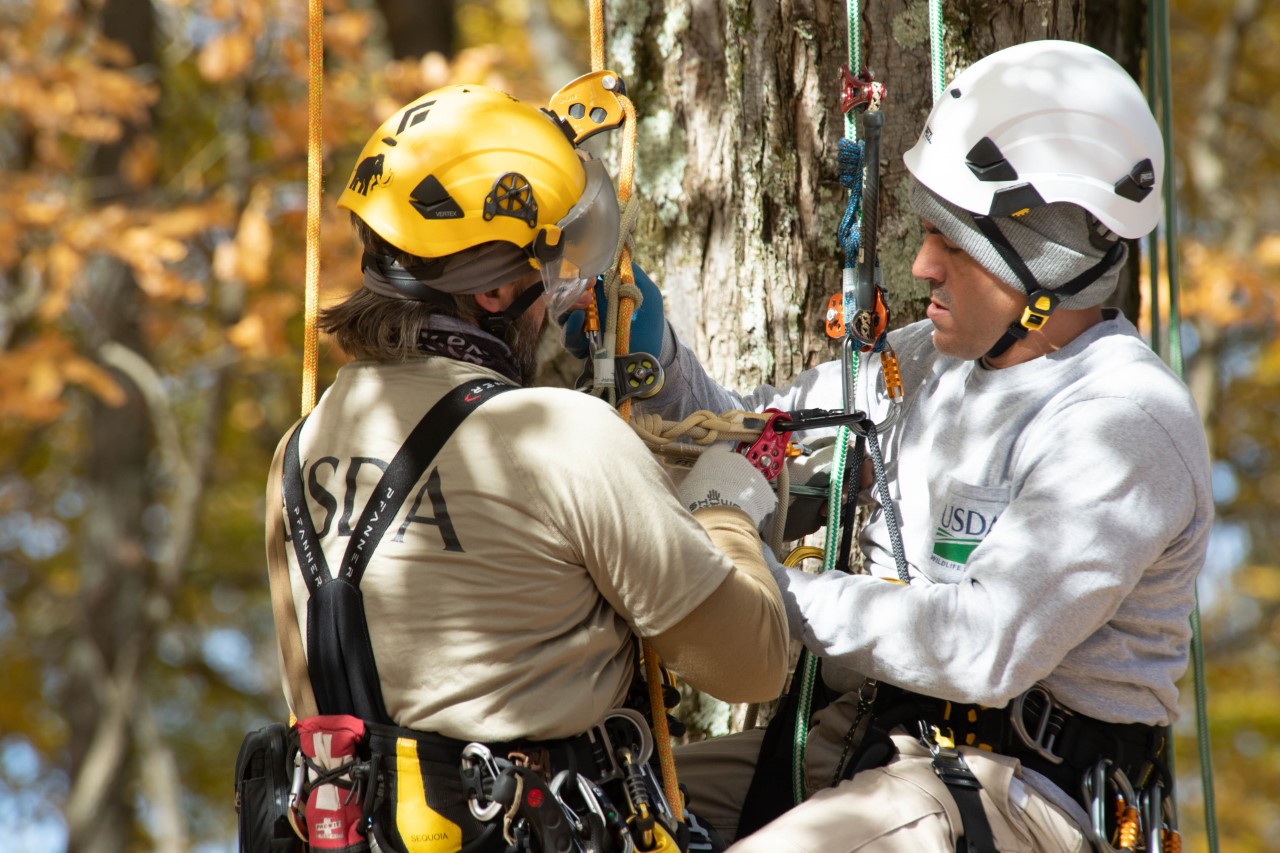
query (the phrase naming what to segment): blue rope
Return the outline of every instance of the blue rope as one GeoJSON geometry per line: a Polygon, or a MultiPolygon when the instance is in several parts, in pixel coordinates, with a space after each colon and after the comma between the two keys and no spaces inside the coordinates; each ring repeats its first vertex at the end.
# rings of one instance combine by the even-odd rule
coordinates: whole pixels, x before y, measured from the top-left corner
{"type": "MultiPolygon", "coordinates": [[[[838,144],[839,184],[850,191],[847,207],[835,233],[845,256],[844,268],[855,268],[860,245],[860,213],[862,189],[863,159],[864,147],[862,143],[853,141],[847,138],[840,138],[838,144]]],[[[850,308],[846,305],[846,311],[850,308]]]]}

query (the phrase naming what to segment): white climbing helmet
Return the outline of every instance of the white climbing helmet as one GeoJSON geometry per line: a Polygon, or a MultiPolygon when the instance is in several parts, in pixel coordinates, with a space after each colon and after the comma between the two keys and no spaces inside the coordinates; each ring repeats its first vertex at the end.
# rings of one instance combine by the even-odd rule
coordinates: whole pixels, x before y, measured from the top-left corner
{"type": "Polygon", "coordinates": [[[1164,152],[1160,130],[1138,85],[1117,62],[1094,48],[1068,41],[1044,40],[1015,45],[985,57],[961,72],[938,97],[919,140],[903,157],[911,174],[934,193],[970,212],[992,216],[1015,216],[1044,203],[1071,202],[1084,208],[1121,237],[1134,238],[1148,234],[1159,221],[1164,152]]]}

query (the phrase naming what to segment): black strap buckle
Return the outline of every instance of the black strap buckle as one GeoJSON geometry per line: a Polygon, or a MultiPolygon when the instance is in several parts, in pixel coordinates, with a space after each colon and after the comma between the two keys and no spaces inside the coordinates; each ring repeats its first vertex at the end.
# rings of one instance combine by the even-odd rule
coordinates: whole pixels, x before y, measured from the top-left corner
{"type": "Polygon", "coordinates": [[[955,746],[953,730],[948,727],[945,735],[940,727],[922,719],[918,723],[920,730],[920,740],[931,753],[934,772],[948,785],[960,785],[965,787],[980,788],[980,784],[955,746]]]}

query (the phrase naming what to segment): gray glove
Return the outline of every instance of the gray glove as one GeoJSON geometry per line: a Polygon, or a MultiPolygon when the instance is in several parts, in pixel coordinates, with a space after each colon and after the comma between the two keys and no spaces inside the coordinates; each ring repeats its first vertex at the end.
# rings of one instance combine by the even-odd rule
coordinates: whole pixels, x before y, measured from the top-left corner
{"type": "Polygon", "coordinates": [[[689,511],[712,506],[734,506],[746,512],[756,528],[773,511],[777,503],[777,498],[769,482],[759,470],[743,456],[724,443],[713,445],[700,456],[679,486],[678,493],[680,499],[689,511]]]}

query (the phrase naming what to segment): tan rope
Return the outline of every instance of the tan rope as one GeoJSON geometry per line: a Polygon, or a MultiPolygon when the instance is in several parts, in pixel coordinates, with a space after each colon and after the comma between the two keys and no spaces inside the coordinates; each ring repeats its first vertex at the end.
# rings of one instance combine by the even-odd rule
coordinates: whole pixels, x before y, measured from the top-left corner
{"type": "Polygon", "coordinates": [[[309,56],[308,96],[307,193],[305,273],[304,342],[301,406],[301,414],[305,416],[314,408],[316,396],[316,382],[318,359],[318,336],[317,327],[319,280],[320,209],[322,185],[322,146],[323,34],[323,0],[308,0],[309,56]]]}
{"type": "Polygon", "coordinates": [[[661,451],[678,440],[687,439],[703,447],[719,441],[753,441],[760,436],[765,419],[761,414],[742,410],[731,410],[718,414],[705,410],[699,410],[678,421],[663,420],[660,415],[643,413],[635,415],[630,422],[631,427],[650,448],[661,451]],[[760,426],[747,425],[749,420],[753,421],[760,426]]]}

